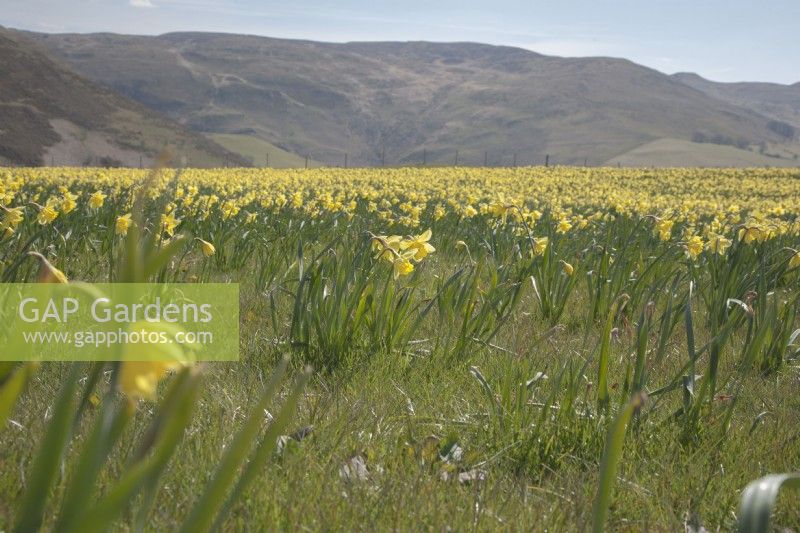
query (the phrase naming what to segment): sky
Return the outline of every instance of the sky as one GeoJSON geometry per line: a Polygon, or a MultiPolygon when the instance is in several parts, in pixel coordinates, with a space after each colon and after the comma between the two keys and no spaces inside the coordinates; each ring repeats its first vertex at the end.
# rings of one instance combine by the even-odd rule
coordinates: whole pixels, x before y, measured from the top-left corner
{"type": "Polygon", "coordinates": [[[257,1],[253,0],[0,0],[0,26],[44,32],[109,32],[133,34],[158,34],[173,31],[211,31],[337,42],[386,40],[397,41],[427,40],[440,42],[467,41],[517,46],[548,55],[623,57],[667,73],[690,71],[716,81],[766,81],[782,83],[800,83],[800,0],[500,0],[473,2],[466,0],[405,0],[397,2],[354,0],[257,1]]]}

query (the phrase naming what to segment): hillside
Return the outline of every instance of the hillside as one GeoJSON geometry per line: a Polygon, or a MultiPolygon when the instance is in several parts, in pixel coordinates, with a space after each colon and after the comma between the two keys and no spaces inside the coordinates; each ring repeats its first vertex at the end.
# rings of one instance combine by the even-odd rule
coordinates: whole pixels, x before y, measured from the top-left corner
{"type": "Polygon", "coordinates": [[[0,163],[22,165],[54,164],[59,165],[150,165],[157,154],[166,146],[174,154],[176,164],[184,160],[194,166],[221,166],[227,162],[246,165],[246,160],[213,142],[146,108],[90,81],[52,61],[36,44],[0,27],[0,131],[0,163]]]}
{"type": "Polygon", "coordinates": [[[753,82],[725,83],[710,81],[696,74],[688,73],[677,73],[674,78],[713,97],[739,106],[748,108],[774,120],[791,124],[796,130],[800,130],[800,83],[789,85],[753,82]]]}
{"type": "Polygon", "coordinates": [[[755,152],[734,147],[707,143],[698,143],[677,139],[660,139],[640,146],[626,153],[615,157],[606,163],[611,166],[640,167],[650,166],[655,167],[678,167],[682,166],[699,167],[795,167],[800,166],[800,161],[794,158],[782,158],[772,157],[755,152]]]}
{"type": "Polygon", "coordinates": [[[339,165],[345,152],[351,164],[452,162],[458,149],[461,164],[510,163],[512,154],[519,154],[519,162],[541,161],[547,153],[553,162],[599,164],[661,137],[690,140],[698,135],[745,147],[763,143],[781,143],[781,136],[768,128],[769,119],[757,113],[712,97],[669,76],[622,59],[549,57],[516,48],[466,43],[364,43],[334,44],[223,34],[177,33],[148,37],[99,34],[29,35],[84,75],[204,133],[250,135],[286,151],[339,165]]]}
{"type": "Polygon", "coordinates": [[[300,168],[308,164],[309,168],[321,166],[319,162],[309,159],[307,163],[305,157],[285,151],[255,136],[243,134],[231,134],[222,133],[208,135],[213,141],[231,151],[246,157],[255,166],[261,167],[266,166],[274,168],[300,168]]]}

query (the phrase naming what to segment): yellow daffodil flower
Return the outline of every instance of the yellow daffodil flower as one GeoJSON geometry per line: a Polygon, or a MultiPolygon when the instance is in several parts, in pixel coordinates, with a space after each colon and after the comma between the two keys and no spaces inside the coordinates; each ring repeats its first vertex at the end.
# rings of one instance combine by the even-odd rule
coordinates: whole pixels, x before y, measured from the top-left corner
{"type": "Polygon", "coordinates": [[[418,262],[423,260],[428,254],[435,252],[435,248],[427,242],[432,238],[432,233],[431,229],[429,229],[417,236],[400,242],[400,249],[413,251],[413,259],[418,262]]]}

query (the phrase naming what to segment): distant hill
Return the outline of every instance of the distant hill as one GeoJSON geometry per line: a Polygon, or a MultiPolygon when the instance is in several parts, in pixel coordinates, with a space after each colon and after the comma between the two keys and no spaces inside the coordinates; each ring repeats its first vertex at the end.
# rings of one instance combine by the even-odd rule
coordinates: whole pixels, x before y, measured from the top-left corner
{"type": "Polygon", "coordinates": [[[548,153],[554,162],[599,164],[658,139],[703,140],[749,149],[789,142],[769,124],[775,120],[753,109],[708,94],[678,79],[622,59],[549,57],[518,48],[466,43],[362,43],[334,44],[226,34],[174,33],[160,36],[129,36],[106,34],[28,34],[60,60],[66,62],[82,74],[184,124],[195,131],[210,134],[243,135],[269,143],[284,151],[339,165],[347,152],[350,165],[453,162],[458,150],[460,164],[509,164],[514,153],[520,163],[541,162],[548,153]]]}
{"type": "Polygon", "coordinates": [[[729,83],[714,82],[692,73],[678,73],[672,77],[715,98],[743,107],[753,110],[776,121],[788,123],[796,129],[795,136],[800,130],[800,83],[786,85],[771,83],[751,82],[729,83]]]}
{"type": "Polygon", "coordinates": [[[220,166],[228,162],[232,164],[248,164],[245,159],[141,105],[94,83],[51,60],[39,46],[16,33],[0,28],[0,137],[0,164],[37,165],[41,164],[114,166],[123,164],[129,166],[150,165],[157,154],[165,147],[169,147],[179,163],[181,158],[195,166],[220,166]]]}
{"type": "Polygon", "coordinates": [[[251,161],[253,165],[260,167],[285,168],[300,168],[306,166],[312,168],[322,166],[319,162],[283,150],[255,136],[243,134],[208,134],[209,138],[229,150],[242,155],[251,161]]]}
{"type": "Polygon", "coordinates": [[[800,161],[795,158],[783,158],[773,157],[755,152],[734,147],[709,143],[698,143],[677,139],[660,139],[640,146],[630,151],[615,157],[608,161],[606,165],[613,166],[619,165],[629,167],[674,167],[678,166],[697,167],[800,167],[800,161]]]}

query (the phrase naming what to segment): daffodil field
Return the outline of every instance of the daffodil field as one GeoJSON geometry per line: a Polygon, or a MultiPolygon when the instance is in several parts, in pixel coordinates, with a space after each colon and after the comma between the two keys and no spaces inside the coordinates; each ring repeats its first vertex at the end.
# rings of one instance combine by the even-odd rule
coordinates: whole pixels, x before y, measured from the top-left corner
{"type": "Polygon", "coordinates": [[[0,363],[0,530],[272,530],[276,529],[648,531],[800,528],[797,475],[800,457],[800,169],[644,169],[540,167],[496,168],[126,170],[56,168],[0,169],[0,278],[3,283],[45,281],[235,283],[241,286],[240,362],[187,365],[144,363],[0,363]]]}

